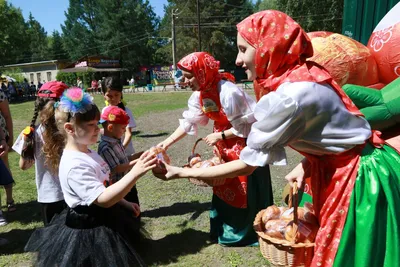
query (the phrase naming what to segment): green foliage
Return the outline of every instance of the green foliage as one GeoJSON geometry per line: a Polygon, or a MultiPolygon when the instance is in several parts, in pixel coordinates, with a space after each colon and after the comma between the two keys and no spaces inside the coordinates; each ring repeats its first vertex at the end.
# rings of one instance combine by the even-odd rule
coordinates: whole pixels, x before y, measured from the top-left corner
{"type": "Polygon", "coordinates": [[[68,58],[67,57],[67,54],[63,46],[62,38],[59,32],[57,31],[53,31],[51,38],[49,38],[49,47],[51,58],[55,60],[64,59],[68,58]]]}
{"type": "Polygon", "coordinates": [[[22,83],[24,81],[24,77],[20,68],[11,68],[13,69],[8,69],[2,72],[3,75],[9,76],[15,79],[16,79],[17,82],[22,83]]]}
{"type": "Polygon", "coordinates": [[[29,18],[27,24],[28,28],[26,32],[28,38],[29,46],[29,57],[25,61],[29,62],[29,61],[33,62],[38,61],[49,59],[49,51],[47,43],[47,33],[37,20],[36,21],[30,12],[29,18]]]}
{"type": "MultiPolygon", "coordinates": [[[[236,24],[254,12],[252,1],[242,0],[208,1],[203,0],[198,1],[200,5],[201,35],[202,45],[201,50],[209,52],[219,60],[222,68],[234,68],[234,60],[237,54],[236,41],[237,32],[236,29],[236,24]]],[[[171,23],[173,10],[178,9],[175,21],[176,29],[177,61],[187,54],[198,50],[197,8],[195,1],[179,0],[170,0],[168,4],[165,8],[166,13],[161,22],[159,33],[160,36],[171,36],[171,23]]],[[[164,46],[157,50],[157,59],[164,62],[159,63],[172,63],[171,44],[164,41],[164,46]]]]}
{"type": "Polygon", "coordinates": [[[156,16],[147,0],[122,0],[118,1],[112,0],[70,0],[70,5],[66,15],[65,25],[61,27],[64,35],[64,47],[67,51],[71,59],[76,60],[85,55],[103,55],[118,59],[122,62],[124,68],[132,69],[141,65],[151,64],[154,53],[158,43],[150,38],[155,35],[155,27],[158,22],[156,16]]]}
{"type": "Polygon", "coordinates": [[[317,31],[327,31],[341,33],[342,25],[342,19],[344,0],[329,0],[323,1],[307,0],[297,1],[299,0],[265,0],[259,3],[259,10],[270,9],[274,9],[274,5],[278,11],[279,10],[287,14],[297,21],[302,26],[306,32],[317,31]]]}
{"type": "Polygon", "coordinates": [[[25,52],[28,48],[27,37],[25,33],[27,28],[27,25],[24,20],[21,10],[18,8],[16,8],[4,0],[0,0],[0,24],[1,22],[0,31],[0,65],[3,65],[15,63],[21,61],[25,55],[25,52]]]}
{"type": "Polygon", "coordinates": [[[65,83],[69,86],[75,86],[77,83],[77,78],[79,77],[82,81],[84,85],[84,88],[86,88],[90,87],[92,79],[94,79],[94,77],[95,73],[90,71],[86,72],[82,72],[70,73],[58,72],[56,76],[56,80],[61,81],[65,83]]]}
{"type": "Polygon", "coordinates": [[[260,11],[265,10],[277,10],[278,8],[278,0],[258,0],[256,4],[256,10],[260,11]]]}

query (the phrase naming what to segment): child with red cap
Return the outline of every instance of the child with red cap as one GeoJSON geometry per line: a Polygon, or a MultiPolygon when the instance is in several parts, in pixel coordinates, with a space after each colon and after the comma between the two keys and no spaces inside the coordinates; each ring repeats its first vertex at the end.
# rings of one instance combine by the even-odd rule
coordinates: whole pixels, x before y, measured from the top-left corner
{"type": "Polygon", "coordinates": [[[38,92],[35,104],[34,114],[30,126],[27,126],[19,136],[12,147],[20,156],[19,165],[22,170],[26,170],[35,165],[35,174],[38,197],[38,201],[41,205],[42,209],[42,217],[45,225],[49,224],[54,215],[59,214],[66,207],[58,176],[58,172],[52,173],[47,166],[49,163],[45,156],[47,154],[51,155],[55,153],[54,149],[43,141],[43,136],[48,136],[60,142],[64,142],[62,136],[52,135],[52,128],[47,126],[44,122],[50,120],[54,121],[54,103],[59,100],[63,93],[69,86],[61,82],[53,81],[44,84],[38,92]],[[40,124],[36,126],[36,121],[39,116],[40,124]]]}
{"type": "MultiPolygon", "coordinates": [[[[130,117],[124,110],[116,106],[109,106],[104,108],[101,116],[100,123],[102,123],[104,129],[104,133],[101,137],[101,141],[98,148],[98,153],[105,161],[109,165],[111,172],[109,180],[111,184],[116,182],[122,178],[132,167],[135,163],[135,160],[129,159],[125,152],[125,149],[121,142],[121,138],[126,131],[127,124],[129,126],[130,117]]],[[[140,209],[137,189],[136,184],[120,203],[122,205],[126,208],[133,211],[134,214],[137,218],[140,214],[140,209]]]]}

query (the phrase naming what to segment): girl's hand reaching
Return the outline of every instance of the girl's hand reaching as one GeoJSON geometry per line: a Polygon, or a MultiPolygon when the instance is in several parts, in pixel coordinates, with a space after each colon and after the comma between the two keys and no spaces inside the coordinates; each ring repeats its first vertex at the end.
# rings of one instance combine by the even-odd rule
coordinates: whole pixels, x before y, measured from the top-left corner
{"type": "Polygon", "coordinates": [[[207,144],[207,145],[212,146],[216,144],[219,140],[222,140],[221,133],[217,133],[219,132],[215,133],[212,133],[208,135],[203,139],[207,144]]]}
{"type": "Polygon", "coordinates": [[[130,172],[131,173],[133,173],[135,177],[139,178],[142,176],[148,171],[156,167],[157,158],[156,158],[154,154],[147,150],[140,157],[140,158],[134,161],[134,165],[130,172]]]}

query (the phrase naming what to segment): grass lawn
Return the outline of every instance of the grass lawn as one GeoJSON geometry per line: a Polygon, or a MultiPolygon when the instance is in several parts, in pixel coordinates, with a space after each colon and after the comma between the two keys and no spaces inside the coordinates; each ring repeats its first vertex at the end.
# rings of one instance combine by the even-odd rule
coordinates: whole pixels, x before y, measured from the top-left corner
{"type": "MultiPolygon", "coordinates": [[[[234,248],[222,247],[208,242],[209,220],[208,213],[212,192],[210,188],[200,188],[189,183],[186,179],[166,182],[154,178],[150,172],[139,180],[138,187],[143,219],[147,231],[151,234],[152,239],[146,254],[142,256],[150,266],[268,266],[267,262],[261,255],[258,247],[234,248]]],[[[0,228],[0,236],[8,239],[10,243],[0,248],[0,266],[31,266],[32,254],[24,253],[23,248],[30,235],[34,229],[42,226],[40,208],[36,201],[37,196],[34,175],[34,167],[24,172],[18,169],[18,155],[14,152],[9,155],[12,172],[16,183],[14,190],[14,196],[17,206],[17,211],[13,213],[5,213],[9,224],[0,228]]],[[[158,143],[175,130],[182,112],[187,105],[187,100],[190,96],[190,92],[181,92],[161,93],[150,92],[146,93],[125,94],[124,99],[133,112],[138,126],[134,133],[133,142],[137,151],[146,149],[158,143]]],[[[10,105],[14,124],[14,137],[30,122],[33,112],[33,101],[10,105]]],[[[283,176],[299,161],[300,157],[292,151],[288,151],[289,166],[282,168],[271,168],[272,174],[275,200],[279,203],[281,190],[284,185],[283,176]]],[[[195,137],[188,137],[170,148],[168,152],[176,165],[183,166],[195,139],[195,137]]],[[[95,101],[101,109],[104,105],[102,96],[96,94],[95,101]]],[[[210,125],[199,133],[203,136],[212,129],[210,125]]],[[[1,190],[2,204],[5,204],[5,192],[1,190]]],[[[208,147],[202,146],[200,153],[206,153],[208,147]]]]}

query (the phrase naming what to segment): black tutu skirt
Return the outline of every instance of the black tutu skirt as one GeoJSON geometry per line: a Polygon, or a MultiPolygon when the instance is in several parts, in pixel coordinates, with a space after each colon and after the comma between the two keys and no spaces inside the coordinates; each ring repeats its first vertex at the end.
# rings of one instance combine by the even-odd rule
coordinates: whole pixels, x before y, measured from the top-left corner
{"type": "Polygon", "coordinates": [[[49,266],[65,267],[74,266],[84,267],[135,266],[146,266],[135,248],[139,247],[143,236],[140,232],[140,226],[139,221],[117,204],[110,208],[102,208],[95,205],[87,206],[79,206],[73,209],[68,208],[59,215],[53,218],[52,222],[46,227],[35,230],[25,247],[25,251],[30,252],[38,252],[35,262],[35,266],[49,266]]]}

